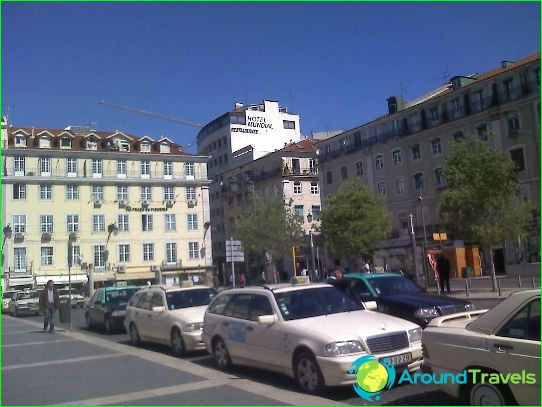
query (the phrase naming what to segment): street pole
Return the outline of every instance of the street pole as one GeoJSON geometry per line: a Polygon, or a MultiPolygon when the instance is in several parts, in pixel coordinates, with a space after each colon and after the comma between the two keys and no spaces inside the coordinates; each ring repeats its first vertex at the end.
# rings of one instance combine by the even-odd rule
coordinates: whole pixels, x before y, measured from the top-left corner
{"type": "Polygon", "coordinates": [[[427,291],[428,285],[427,266],[426,251],[427,239],[425,223],[424,215],[423,210],[423,199],[421,195],[418,198],[420,202],[421,219],[422,221],[423,235],[422,256],[423,260],[422,262],[424,277],[424,286],[427,291]]]}
{"type": "Polygon", "coordinates": [[[235,288],[235,280],[236,282],[235,275],[235,270],[233,254],[233,237],[230,237],[230,243],[231,241],[230,250],[231,261],[232,271],[232,280],[233,288],[235,288]]]}
{"type": "Polygon", "coordinates": [[[410,233],[411,239],[412,251],[413,261],[414,273],[416,277],[416,281],[420,284],[420,274],[418,271],[417,265],[416,244],[414,229],[413,220],[413,215],[411,214],[410,213],[409,218],[410,233]]]}
{"type": "MultiPolygon", "coordinates": [[[[68,285],[69,291],[68,300],[69,312],[70,328],[70,332],[72,329],[72,324],[71,305],[72,301],[71,282],[71,268],[73,260],[73,245],[70,239],[67,246],[68,248],[68,285]]],[[[71,235],[70,238],[71,240],[71,235]]]]}
{"type": "Polygon", "coordinates": [[[314,250],[313,235],[312,230],[309,231],[310,239],[311,257],[311,261],[312,273],[314,277],[316,275],[315,270],[315,263],[314,250]]]}

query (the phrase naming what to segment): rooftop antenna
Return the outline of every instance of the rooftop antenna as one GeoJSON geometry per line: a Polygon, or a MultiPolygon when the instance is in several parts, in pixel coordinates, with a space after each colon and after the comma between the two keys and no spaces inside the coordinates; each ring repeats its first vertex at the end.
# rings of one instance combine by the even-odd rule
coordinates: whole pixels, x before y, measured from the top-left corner
{"type": "Polygon", "coordinates": [[[444,71],[443,73],[442,80],[444,84],[448,83],[450,78],[448,70],[447,62],[444,62],[444,71]]]}

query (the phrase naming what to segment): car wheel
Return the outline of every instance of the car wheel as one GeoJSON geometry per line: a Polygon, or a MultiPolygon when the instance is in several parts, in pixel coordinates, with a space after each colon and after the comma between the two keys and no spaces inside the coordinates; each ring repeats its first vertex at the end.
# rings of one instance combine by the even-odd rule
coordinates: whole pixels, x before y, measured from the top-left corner
{"type": "Polygon", "coordinates": [[[218,366],[221,370],[227,370],[231,368],[232,364],[230,356],[225,343],[221,338],[217,338],[214,343],[213,350],[214,357],[216,362],[218,366]]]}
{"type": "Polygon", "coordinates": [[[86,325],[88,329],[92,329],[94,325],[93,324],[91,320],[90,316],[87,312],[85,315],[86,325]]]}
{"type": "Polygon", "coordinates": [[[493,406],[501,406],[514,404],[507,387],[486,383],[478,383],[469,387],[468,396],[470,404],[474,406],[492,405],[493,406]]]}
{"type": "Polygon", "coordinates": [[[107,334],[111,334],[113,329],[113,327],[111,319],[109,316],[106,316],[104,320],[104,327],[105,331],[107,334]]]}
{"type": "Polygon", "coordinates": [[[175,356],[179,356],[183,354],[185,351],[185,345],[180,331],[178,328],[174,328],[171,333],[171,347],[175,356]]]}
{"type": "Polygon", "coordinates": [[[294,371],[296,380],[301,389],[305,392],[311,394],[317,394],[322,392],[324,388],[324,380],[317,362],[313,355],[307,351],[303,351],[297,355],[294,361],[294,371]]]}
{"type": "Polygon", "coordinates": [[[131,323],[129,329],[129,331],[130,341],[132,345],[136,346],[140,345],[141,341],[139,333],[137,328],[135,324],[133,323],[131,323]]]}

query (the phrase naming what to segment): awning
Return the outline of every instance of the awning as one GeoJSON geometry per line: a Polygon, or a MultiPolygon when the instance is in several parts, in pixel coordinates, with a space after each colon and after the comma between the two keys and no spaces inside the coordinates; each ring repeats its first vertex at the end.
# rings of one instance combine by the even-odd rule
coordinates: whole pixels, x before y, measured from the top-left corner
{"type": "Polygon", "coordinates": [[[155,279],[155,273],[153,272],[134,272],[118,273],[119,272],[115,273],[115,277],[117,281],[121,281],[138,280],[142,279],[153,280],[155,279]]]}
{"type": "Polygon", "coordinates": [[[22,277],[20,278],[10,278],[9,281],[9,285],[10,287],[14,286],[27,285],[33,285],[34,283],[34,278],[32,277],[22,277]]]}
{"type": "Polygon", "coordinates": [[[93,272],[93,278],[94,282],[101,282],[106,281],[115,280],[115,274],[112,272],[93,272]]]}
{"type": "MultiPolygon", "coordinates": [[[[36,283],[39,285],[45,285],[48,280],[52,280],[56,284],[68,284],[69,281],[67,273],[62,275],[36,275],[36,283]]],[[[71,283],[86,283],[88,279],[86,274],[71,274],[71,283]]]]}

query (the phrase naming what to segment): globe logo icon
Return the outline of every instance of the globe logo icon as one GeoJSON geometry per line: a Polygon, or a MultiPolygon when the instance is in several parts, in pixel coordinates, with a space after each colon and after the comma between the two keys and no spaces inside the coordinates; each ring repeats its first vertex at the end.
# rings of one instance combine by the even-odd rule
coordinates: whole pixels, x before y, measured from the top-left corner
{"type": "Polygon", "coordinates": [[[356,382],[353,386],[357,394],[362,398],[368,401],[380,400],[379,394],[385,389],[389,389],[395,381],[395,369],[391,361],[387,358],[380,361],[370,354],[359,358],[352,363],[353,369],[346,373],[354,374],[356,378],[356,382]]]}

